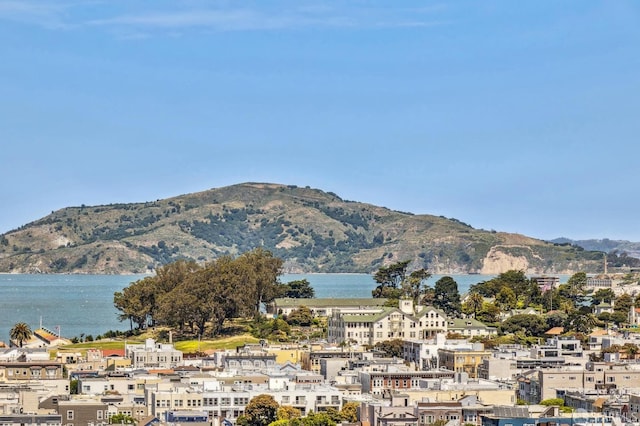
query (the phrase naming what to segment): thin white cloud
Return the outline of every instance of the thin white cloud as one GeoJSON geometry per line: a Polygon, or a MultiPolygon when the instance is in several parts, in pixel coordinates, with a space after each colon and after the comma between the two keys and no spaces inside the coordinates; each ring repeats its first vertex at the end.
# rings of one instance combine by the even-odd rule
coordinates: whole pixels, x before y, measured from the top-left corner
{"type": "Polygon", "coordinates": [[[219,31],[250,31],[313,28],[379,28],[402,27],[425,27],[441,24],[445,21],[431,20],[431,13],[416,13],[407,9],[388,7],[379,9],[339,3],[294,2],[280,7],[264,7],[258,2],[244,8],[234,7],[234,3],[224,3],[215,8],[199,3],[183,3],[179,9],[173,4],[155,3],[155,8],[136,10],[141,5],[115,1],[103,2],[62,3],[43,0],[0,0],[0,20],[11,20],[52,29],[61,29],[89,27],[106,29],[122,38],[142,38],[154,33],[173,34],[177,32],[199,29],[219,31]],[[135,10],[125,13],[119,13],[124,9],[135,10]]]}
{"type": "Polygon", "coordinates": [[[156,13],[144,13],[136,15],[125,15],[89,21],[85,24],[95,26],[136,28],[142,30],[166,30],[202,28],[221,31],[245,31],[314,28],[364,28],[427,27],[446,24],[448,22],[437,20],[422,20],[405,17],[392,18],[392,17],[359,16],[351,11],[340,14],[316,13],[306,13],[308,9],[278,13],[268,13],[256,10],[242,9],[234,10],[198,10],[156,13]]]}
{"type": "Polygon", "coordinates": [[[159,13],[155,12],[136,15],[124,15],[111,18],[93,20],[86,22],[86,25],[116,27],[134,27],[152,29],[171,29],[205,27],[223,30],[242,30],[275,29],[287,27],[295,24],[285,16],[264,16],[255,10],[195,10],[159,13]]]}
{"type": "Polygon", "coordinates": [[[65,28],[66,24],[60,19],[60,14],[64,6],[45,2],[20,1],[0,0],[0,19],[35,25],[51,29],[56,29],[65,28]]]}

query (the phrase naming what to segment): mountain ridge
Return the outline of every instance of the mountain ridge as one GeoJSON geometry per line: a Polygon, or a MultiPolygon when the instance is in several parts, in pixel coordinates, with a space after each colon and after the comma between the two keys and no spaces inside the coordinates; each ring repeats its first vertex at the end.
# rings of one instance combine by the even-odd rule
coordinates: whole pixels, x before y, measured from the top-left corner
{"type": "Polygon", "coordinates": [[[588,251],[576,246],[548,242],[518,234],[475,229],[460,220],[433,215],[402,212],[361,202],[344,200],[334,193],[308,187],[270,183],[247,182],[143,203],[121,203],[93,206],[66,207],[0,236],[0,272],[27,273],[149,273],[160,265],[182,258],[205,262],[223,255],[236,255],[259,246],[265,247],[284,259],[286,272],[372,272],[381,266],[402,260],[411,260],[414,268],[424,267],[435,273],[499,273],[509,269],[517,269],[532,273],[571,273],[576,271],[599,272],[602,266],[602,253],[588,251]]]}

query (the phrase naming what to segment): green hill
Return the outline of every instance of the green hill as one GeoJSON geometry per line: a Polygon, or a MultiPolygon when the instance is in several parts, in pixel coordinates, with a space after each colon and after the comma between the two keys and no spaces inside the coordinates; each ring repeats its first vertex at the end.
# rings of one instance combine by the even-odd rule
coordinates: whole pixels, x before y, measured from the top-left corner
{"type": "Polygon", "coordinates": [[[151,202],[64,208],[36,221],[0,236],[0,272],[31,273],[143,273],[180,258],[188,258],[203,262],[225,254],[235,255],[262,246],[284,259],[286,272],[371,272],[385,264],[411,259],[413,267],[424,267],[435,273],[497,273],[512,269],[524,270],[530,273],[571,273],[577,271],[600,272],[602,253],[586,251],[578,247],[550,243],[520,235],[475,229],[459,220],[429,215],[414,215],[368,204],[343,200],[335,194],[316,189],[265,183],[245,183],[151,202]]]}

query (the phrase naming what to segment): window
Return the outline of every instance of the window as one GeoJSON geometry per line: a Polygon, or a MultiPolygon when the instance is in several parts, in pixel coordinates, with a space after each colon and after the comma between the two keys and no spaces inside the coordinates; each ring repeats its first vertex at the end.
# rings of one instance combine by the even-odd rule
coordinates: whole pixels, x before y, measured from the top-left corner
{"type": "Polygon", "coordinates": [[[103,411],[101,410],[97,410],[96,415],[96,419],[98,420],[102,420],[103,418],[103,411]]]}
{"type": "Polygon", "coordinates": [[[74,411],[72,410],[67,410],[66,416],[67,418],[67,420],[73,420],[74,418],[74,411]]]}

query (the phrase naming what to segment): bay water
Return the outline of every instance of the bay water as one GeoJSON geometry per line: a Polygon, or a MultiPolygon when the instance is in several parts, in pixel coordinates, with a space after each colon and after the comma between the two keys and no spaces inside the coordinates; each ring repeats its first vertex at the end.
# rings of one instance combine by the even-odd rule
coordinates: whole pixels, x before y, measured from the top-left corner
{"type": "MultiPolygon", "coordinates": [[[[118,313],[113,304],[113,296],[116,291],[121,291],[131,283],[143,278],[146,275],[54,275],[0,274],[0,341],[8,342],[10,328],[18,322],[26,322],[33,330],[42,326],[55,332],[59,326],[61,335],[68,338],[90,335],[96,336],[111,330],[127,330],[129,326],[128,321],[122,322],[118,321],[118,313]]],[[[315,291],[316,297],[325,298],[371,297],[371,292],[377,285],[370,274],[285,274],[280,277],[280,281],[284,283],[295,280],[307,279],[315,291]]],[[[465,293],[471,285],[493,278],[489,275],[450,275],[457,282],[460,293],[465,293]]],[[[431,286],[444,275],[434,275],[427,282],[431,286]]]]}

